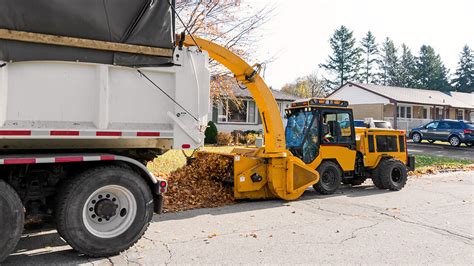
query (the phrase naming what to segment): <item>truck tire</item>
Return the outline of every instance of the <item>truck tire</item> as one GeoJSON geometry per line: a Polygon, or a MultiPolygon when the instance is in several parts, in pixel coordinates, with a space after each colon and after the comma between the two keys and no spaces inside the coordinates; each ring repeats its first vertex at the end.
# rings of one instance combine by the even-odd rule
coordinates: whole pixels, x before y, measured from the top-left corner
{"type": "Polygon", "coordinates": [[[24,225],[24,207],[18,195],[12,187],[2,180],[0,180],[0,226],[1,224],[0,233],[0,262],[2,262],[15,248],[22,234],[24,225]]]}
{"type": "Polygon", "coordinates": [[[380,167],[379,173],[380,173],[379,177],[382,184],[383,188],[395,191],[401,190],[405,185],[407,181],[407,169],[405,165],[401,161],[394,159],[388,159],[381,162],[380,167]]]}
{"type": "Polygon", "coordinates": [[[352,186],[357,186],[363,184],[367,178],[365,177],[356,177],[352,178],[343,178],[342,181],[343,184],[348,184],[352,186]]]}
{"type": "Polygon", "coordinates": [[[116,166],[105,166],[87,170],[71,180],[65,185],[63,190],[59,191],[58,204],[56,212],[56,220],[58,232],[75,250],[88,256],[97,257],[116,255],[134,245],[142,236],[146,230],[153,215],[153,198],[151,190],[142,177],[129,169],[116,166]]]}
{"type": "Polygon", "coordinates": [[[331,161],[325,161],[316,169],[320,176],[320,179],[313,187],[316,191],[323,195],[327,195],[335,193],[338,189],[341,183],[342,179],[342,172],[339,166],[335,163],[331,161]]]}

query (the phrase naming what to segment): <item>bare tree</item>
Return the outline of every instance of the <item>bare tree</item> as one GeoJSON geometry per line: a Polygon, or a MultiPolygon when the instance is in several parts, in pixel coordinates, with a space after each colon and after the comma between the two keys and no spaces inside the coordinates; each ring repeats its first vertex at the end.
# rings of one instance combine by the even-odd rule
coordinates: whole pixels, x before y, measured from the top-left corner
{"type": "MultiPolygon", "coordinates": [[[[256,51],[257,43],[262,36],[261,27],[271,18],[275,8],[268,5],[258,9],[249,4],[244,4],[239,0],[176,0],[176,10],[178,14],[183,20],[186,25],[177,24],[177,31],[184,31],[185,27],[193,34],[210,40],[224,46],[248,61],[256,61],[251,55],[256,51]]],[[[227,78],[232,75],[216,62],[211,60],[211,71],[213,77],[211,83],[211,95],[214,100],[220,100],[227,98],[235,99],[231,89],[237,85],[235,79],[227,78]]]]}
{"type": "Polygon", "coordinates": [[[301,98],[324,97],[326,96],[328,92],[326,88],[324,80],[318,76],[319,75],[315,72],[306,76],[298,78],[294,81],[292,83],[286,84],[282,87],[282,92],[284,92],[301,98]]]}

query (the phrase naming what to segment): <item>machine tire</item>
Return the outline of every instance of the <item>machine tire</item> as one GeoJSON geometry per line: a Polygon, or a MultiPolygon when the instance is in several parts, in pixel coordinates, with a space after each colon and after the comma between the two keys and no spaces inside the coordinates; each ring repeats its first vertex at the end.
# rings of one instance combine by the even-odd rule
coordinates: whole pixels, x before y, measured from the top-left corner
{"type": "Polygon", "coordinates": [[[338,189],[341,183],[342,179],[342,172],[339,166],[335,163],[331,161],[324,161],[317,169],[317,171],[320,175],[320,179],[313,187],[316,191],[323,195],[327,195],[335,193],[338,189]]]}
{"type": "Polygon", "coordinates": [[[0,180],[0,223],[1,227],[0,232],[0,264],[15,249],[22,234],[24,225],[24,207],[17,193],[12,187],[2,180],[0,180]]]}
{"type": "Polygon", "coordinates": [[[388,159],[382,161],[380,165],[379,176],[381,182],[384,189],[388,189],[394,191],[398,191],[402,189],[406,184],[408,175],[406,166],[401,161],[394,159],[388,159]]]}
{"type": "Polygon", "coordinates": [[[415,133],[417,132],[413,133],[412,138],[412,139],[414,143],[420,143],[422,140],[421,134],[419,133],[415,133]]]}
{"type": "Polygon", "coordinates": [[[468,147],[473,147],[473,145],[474,143],[470,142],[466,142],[465,145],[468,147]]]}
{"type": "Polygon", "coordinates": [[[368,178],[364,177],[355,177],[353,178],[343,178],[342,182],[343,184],[347,184],[353,186],[357,186],[363,184],[366,180],[368,178]]]}
{"type": "Polygon", "coordinates": [[[448,141],[449,141],[450,145],[454,147],[456,147],[460,146],[461,142],[460,138],[454,135],[455,136],[451,136],[448,141]]]}
{"type": "Polygon", "coordinates": [[[381,165],[383,161],[382,160],[379,164],[379,166],[372,170],[371,174],[371,178],[375,186],[380,189],[387,189],[383,184],[380,177],[380,165],[381,165]]]}
{"type": "Polygon", "coordinates": [[[134,245],[144,234],[153,216],[153,198],[151,190],[141,176],[129,169],[116,166],[104,166],[87,170],[68,182],[60,192],[56,215],[57,228],[60,235],[77,251],[89,256],[96,257],[116,255],[134,245]]]}

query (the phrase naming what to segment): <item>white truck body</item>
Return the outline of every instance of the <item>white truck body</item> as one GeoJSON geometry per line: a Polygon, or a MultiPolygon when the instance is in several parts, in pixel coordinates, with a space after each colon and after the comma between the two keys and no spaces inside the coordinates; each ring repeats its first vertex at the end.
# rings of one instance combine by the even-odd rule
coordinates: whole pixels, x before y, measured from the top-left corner
{"type": "Polygon", "coordinates": [[[196,148],[203,144],[209,104],[210,78],[207,52],[199,52],[192,48],[174,49],[174,66],[138,68],[144,74],[169,95],[169,98],[134,68],[90,63],[47,61],[23,62],[0,62],[0,119],[0,148],[5,149],[92,148],[158,148],[162,149],[179,148],[196,148]]]}

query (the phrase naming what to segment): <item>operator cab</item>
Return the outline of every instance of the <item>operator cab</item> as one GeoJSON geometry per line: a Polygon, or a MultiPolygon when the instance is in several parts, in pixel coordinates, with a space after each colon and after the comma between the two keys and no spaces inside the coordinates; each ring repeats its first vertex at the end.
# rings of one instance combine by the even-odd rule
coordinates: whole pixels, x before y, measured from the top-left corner
{"type": "Polygon", "coordinates": [[[355,149],[355,134],[354,130],[352,109],[347,108],[349,102],[338,100],[313,98],[305,100],[293,102],[290,108],[285,109],[287,121],[287,125],[285,130],[286,140],[286,146],[293,154],[301,159],[308,164],[315,160],[319,154],[320,146],[325,145],[346,146],[350,149],[355,149]]]}

